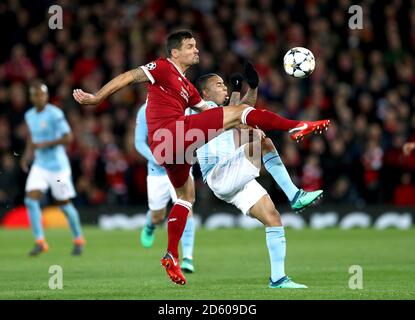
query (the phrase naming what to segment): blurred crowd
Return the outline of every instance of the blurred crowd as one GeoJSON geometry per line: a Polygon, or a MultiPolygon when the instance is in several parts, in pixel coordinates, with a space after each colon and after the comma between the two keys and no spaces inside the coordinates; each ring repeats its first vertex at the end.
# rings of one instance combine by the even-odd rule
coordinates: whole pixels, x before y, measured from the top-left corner
{"type": "MultiPolygon", "coordinates": [[[[63,109],[74,132],[75,140],[68,149],[78,196],[75,203],[85,205],[112,204],[146,204],[146,162],[133,148],[136,109],[145,101],[146,89],[144,85],[133,85],[123,89],[96,108],[81,107],[72,99],[72,89],[80,88],[93,93],[114,76],[164,55],[164,41],[167,34],[179,28],[191,29],[197,38],[201,63],[186,74],[192,80],[205,73],[217,72],[227,81],[232,73],[242,71],[244,59],[253,61],[260,75],[260,86],[257,107],[268,109],[294,119],[315,120],[325,118],[333,119],[330,129],[321,136],[314,136],[296,145],[286,133],[270,133],[295,183],[306,190],[321,188],[325,190],[325,201],[338,203],[415,205],[415,154],[405,157],[401,150],[405,141],[415,141],[415,113],[412,107],[415,102],[415,1],[390,1],[385,6],[376,1],[283,0],[279,1],[265,0],[208,0],[88,1],[87,5],[78,0],[52,1],[24,1],[8,0],[0,2],[0,28],[2,43],[0,57],[0,203],[13,205],[23,200],[25,176],[18,165],[25,143],[26,129],[23,123],[24,112],[30,107],[27,90],[29,82],[36,78],[44,79],[49,88],[51,102],[63,109]],[[316,58],[316,69],[311,77],[302,80],[291,78],[283,72],[282,58],[287,50],[295,45],[310,48],[316,58]],[[48,7],[55,3],[63,8],[63,30],[50,30],[48,7]],[[353,4],[360,4],[363,10],[363,29],[350,30],[348,9],[353,4]]],[[[268,175],[259,179],[268,190],[277,204],[287,202],[283,194],[268,175]]],[[[212,203],[214,196],[203,183],[196,169],[197,201],[212,203]]]]}

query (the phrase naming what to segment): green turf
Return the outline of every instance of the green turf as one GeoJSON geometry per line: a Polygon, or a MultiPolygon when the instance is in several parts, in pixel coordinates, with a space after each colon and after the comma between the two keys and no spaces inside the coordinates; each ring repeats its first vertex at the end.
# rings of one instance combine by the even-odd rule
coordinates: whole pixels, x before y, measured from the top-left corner
{"type": "Polygon", "coordinates": [[[268,289],[269,259],[265,241],[265,235],[263,229],[251,230],[234,229],[210,231],[198,230],[196,236],[196,248],[194,258],[196,273],[187,276],[188,284],[182,287],[171,283],[159,262],[166,244],[166,233],[159,229],[153,249],[144,249],[139,246],[139,231],[102,231],[95,228],[86,228],[85,233],[88,243],[83,257],[70,257],[71,244],[69,230],[47,230],[47,236],[50,247],[49,252],[39,257],[28,257],[27,253],[32,247],[32,237],[29,231],[12,231],[0,230],[0,299],[415,299],[415,230],[400,231],[396,230],[377,231],[372,229],[344,231],[336,229],[324,230],[286,230],[287,248],[286,271],[295,281],[310,286],[305,290],[286,290],[268,289]],[[48,271],[51,265],[60,265],[63,269],[63,290],[50,290],[48,284],[50,275],[48,271]],[[363,290],[351,290],[348,286],[350,275],[348,271],[351,265],[360,265],[363,269],[363,290]]]}

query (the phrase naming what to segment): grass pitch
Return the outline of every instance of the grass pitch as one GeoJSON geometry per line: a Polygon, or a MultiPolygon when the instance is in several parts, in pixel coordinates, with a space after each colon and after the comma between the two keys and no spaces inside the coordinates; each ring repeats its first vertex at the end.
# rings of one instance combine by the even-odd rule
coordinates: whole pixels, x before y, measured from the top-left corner
{"type": "Polygon", "coordinates": [[[139,245],[139,231],[104,231],[87,226],[84,231],[88,243],[82,257],[69,256],[72,247],[69,230],[47,230],[46,234],[50,248],[47,253],[37,257],[26,256],[33,244],[32,234],[27,230],[9,231],[0,229],[0,299],[203,299],[387,299],[415,299],[415,229],[405,231],[393,230],[378,231],[373,229],[344,231],[339,229],[319,230],[286,230],[287,246],[286,273],[296,281],[308,285],[310,289],[300,290],[268,290],[269,258],[263,229],[250,230],[232,229],[210,231],[197,229],[194,258],[196,273],[187,276],[188,284],[184,286],[175,285],[168,278],[159,261],[166,247],[166,231],[158,229],[154,247],[146,250],[139,245]],[[349,267],[357,264],[363,268],[363,289],[353,290],[349,288],[349,267]],[[48,270],[54,264],[63,268],[63,290],[51,290],[48,285],[51,275],[48,270]]]}

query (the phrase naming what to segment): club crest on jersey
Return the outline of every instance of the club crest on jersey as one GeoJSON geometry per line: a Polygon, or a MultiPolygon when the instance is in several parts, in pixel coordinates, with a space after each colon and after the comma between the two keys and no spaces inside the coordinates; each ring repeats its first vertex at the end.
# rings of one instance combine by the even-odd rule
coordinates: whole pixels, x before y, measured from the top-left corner
{"type": "Polygon", "coordinates": [[[156,62],[151,62],[145,65],[145,67],[149,70],[154,70],[156,67],[156,62]]]}

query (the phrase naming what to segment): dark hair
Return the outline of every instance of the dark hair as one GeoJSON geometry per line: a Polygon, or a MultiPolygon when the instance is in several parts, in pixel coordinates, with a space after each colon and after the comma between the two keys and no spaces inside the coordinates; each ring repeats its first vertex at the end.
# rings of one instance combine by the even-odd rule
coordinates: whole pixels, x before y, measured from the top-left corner
{"type": "Polygon", "coordinates": [[[202,90],[206,88],[207,81],[212,77],[214,76],[218,76],[217,74],[213,73],[210,73],[203,75],[198,78],[196,82],[196,87],[200,95],[203,96],[202,90]]]}
{"type": "Polygon", "coordinates": [[[182,41],[185,39],[189,39],[194,38],[193,33],[192,35],[191,31],[186,30],[183,30],[172,33],[167,37],[166,44],[167,57],[171,57],[171,53],[172,49],[180,49],[182,45],[182,41]]]}
{"type": "Polygon", "coordinates": [[[41,90],[45,88],[46,88],[46,92],[48,91],[48,87],[47,86],[43,81],[36,79],[30,83],[29,90],[41,90]]]}

